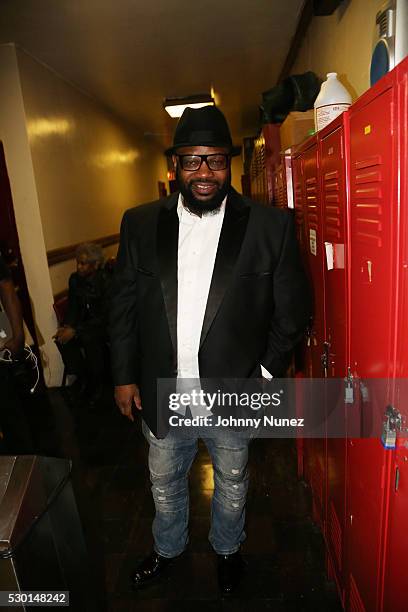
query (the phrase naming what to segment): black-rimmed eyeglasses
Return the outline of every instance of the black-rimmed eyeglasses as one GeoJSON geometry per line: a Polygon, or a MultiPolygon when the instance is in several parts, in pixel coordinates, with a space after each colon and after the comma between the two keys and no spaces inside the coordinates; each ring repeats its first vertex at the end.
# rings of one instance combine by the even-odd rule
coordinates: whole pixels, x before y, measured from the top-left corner
{"type": "Polygon", "coordinates": [[[204,160],[211,171],[217,171],[226,169],[228,166],[230,155],[226,154],[216,153],[217,154],[201,155],[177,155],[178,159],[180,160],[181,168],[186,171],[191,171],[191,172],[199,170],[204,160]]]}

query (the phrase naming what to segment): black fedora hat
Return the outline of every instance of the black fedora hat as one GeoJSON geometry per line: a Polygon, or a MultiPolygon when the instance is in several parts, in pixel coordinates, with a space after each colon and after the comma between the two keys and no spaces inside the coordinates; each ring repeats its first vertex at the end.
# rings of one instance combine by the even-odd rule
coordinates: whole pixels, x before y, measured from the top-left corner
{"type": "Polygon", "coordinates": [[[206,106],[198,109],[187,107],[180,118],[175,131],[173,142],[173,146],[164,151],[166,155],[171,155],[179,148],[187,146],[196,146],[223,147],[228,148],[232,156],[240,155],[241,147],[233,146],[230,131],[224,115],[216,106],[206,106]]]}

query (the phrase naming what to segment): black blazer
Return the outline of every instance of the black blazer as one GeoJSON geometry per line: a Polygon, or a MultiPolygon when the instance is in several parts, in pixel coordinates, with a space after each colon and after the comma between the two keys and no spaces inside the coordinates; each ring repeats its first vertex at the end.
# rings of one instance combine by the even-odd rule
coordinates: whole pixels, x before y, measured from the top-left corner
{"type": "MultiPolygon", "coordinates": [[[[246,378],[260,375],[260,363],[275,377],[285,376],[293,348],[302,336],[310,314],[310,297],[309,288],[300,258],[295,233],[293,212],[263,206],[239,195],[232,188],[228,195],[201,335],[199,355],[200,377],[205,378],[246,378]]],[[[177,268],[179,219],[177,214],[178,192],[166,198],[128,210],[122,220],[120,243],[113,285],[110,315],[110,331],[114,385],[137,383],[141,389],[142,415],[152,432],[159,435],[156,384],[157,378],[175,378],[177,373],[177,268]]]]}

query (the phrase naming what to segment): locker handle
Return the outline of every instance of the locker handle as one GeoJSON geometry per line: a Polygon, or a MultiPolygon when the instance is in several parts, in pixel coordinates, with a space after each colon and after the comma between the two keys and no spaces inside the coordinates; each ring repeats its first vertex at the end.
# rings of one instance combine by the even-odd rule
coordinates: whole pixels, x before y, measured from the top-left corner
{"type": "Polygon", "coordinates": [[[372,261],[368,260],[367,261],[367,268],[369,283],[373,282],[372,281],[372,261]]]}
{"type": "Polygon", "coordinates": [[[398,491],[400,475],[400,471],[397,465],[396,469],[395,480],[395,492],[397,492],[398,491]]]}

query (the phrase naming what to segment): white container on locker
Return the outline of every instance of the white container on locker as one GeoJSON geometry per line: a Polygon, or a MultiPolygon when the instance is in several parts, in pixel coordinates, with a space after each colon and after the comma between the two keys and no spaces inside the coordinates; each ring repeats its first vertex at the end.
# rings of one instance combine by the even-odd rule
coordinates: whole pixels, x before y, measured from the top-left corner
{"type": "Polygon", "coordinates": [[[318,131],[325,127],[339,115],[350,107],[352,100],[350,95],[346,88],[338,81],[336,72],[331,72],[327,74],[327,80],[322,83],[320,91],[314,103],[315,119],[315,129],[318,131]]]}

